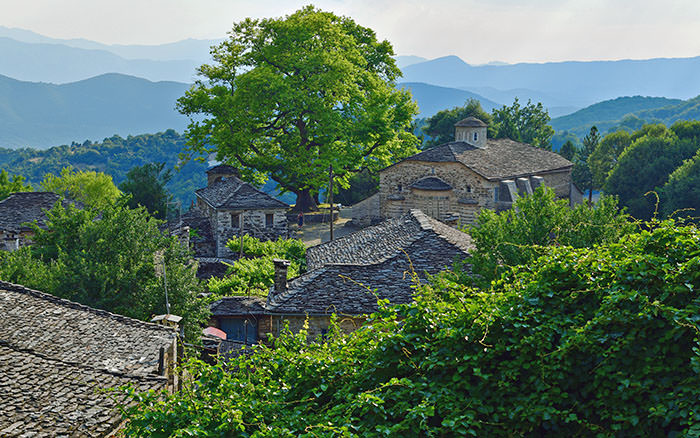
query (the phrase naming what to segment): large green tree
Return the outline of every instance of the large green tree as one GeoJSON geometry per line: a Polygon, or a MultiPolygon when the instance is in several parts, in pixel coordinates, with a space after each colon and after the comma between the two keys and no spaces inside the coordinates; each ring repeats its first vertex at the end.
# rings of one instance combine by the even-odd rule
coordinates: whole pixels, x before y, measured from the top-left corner
{"type": "Polygon", "coordinates": [[[454,141],[455,129],[454,124],[467,117],[474,117],[481,120],[489,125],[490,133],[491,136],[495,134],[495,129],[492,125],[492,116],[483,109],[479,101],[475,99],[468,99],[464,106],[440,111],[436,114],[426,120],[426,124],[421,130],[431,138],[424,143],[423,148],[427,148],[444,143],[454,141]]]}
{"type": "Polygon", "coordinates": [[[49,173],[45,175],[41,184],[42,190],[53,192],[80,202],[86,206],[91,208],[102,209],[113,203],[120,197],[121,193],[114,184],[111,176],[101,172],[89,171],[75,171],[70,167],[66,167],[61,172],[59,176],[49,173]]]}
{"type": "Polygon", "coordinates": [[[700,149],[693,158],[688,160],[671,174],[668,180],[661,190],[663,213],[667,216],[673,215],[674,216],[689,217],[693,218],[695,222],[700,222],[700,149]]]}
{"type": "Polygon", "coordinates": [[[168,203],[172,200],[172,196],[165,187],[172,177],[171,169],[165,169],[165,163],[148,163],[143,165],[132,168],[126,175],[126,180],[121,183],[119,187],[125,194],[130,195],[128,204],[132,209],[142,205],[153,215],[157,218],[161,219],[165,219],[168,209],[168,203]]]}
{"type": "Polygon", "coordinates": [[[657,211],[657,198],[647,192],[654,191],[659,193],[673,171],[683,164],[684,160],[692,158],[698,150],[699,144],[693,139],[680,139],[671,131],[667,129],[662,125],[645,125],[642,130],[636,132],[632,135],[633,143],[623,151],[608,177],[603,188],[605,193],[618,196],[622,205],[627,207],[630,214],[639,219],[650,219],[657,211]]]}
{"type": "Polygon", "coordinates": [[[577,187],[583,191],[588,190],[589,194],[588,199],[590,204],[592,200],[592,191],[594,187],[593,180],[593,175],[591,169],[589,158],[597,146],[600,141],[600,135],[596,126],[593,126],[582,141],[582,148],[578,150],[574,158],[574,166],[572,170],[572,178],[577,187]]]}
{"type": "Polygon", "coordinates": [[[593,188],[598,190],[602,188],[609,173],[616,163],[619,156],[631,143],[631,135],[625,131],[621,130],[606,135],[595,147],[593,151],[588,158],[588,164],[591,174],[593,188]]]}
{"type": "Polygon", "coordinates": [[[409,93],[394,86],[401,73],[392,57],[393,49],[387,41],[378,41],[372,30],[358,25],[350,18],[337,16],[308,6],[284,18],[246,19],[234,25],[228,40],[212,49],[213,63],[201,66],[198,71],[202,78],[177,102],[179,111],[193,118],[187,131],[191,151],[216,151],[218,159],[235,165],[241,169],[244,178],[260,181],[268,177],[276,181],[282,190],[295,193],[297,197],[297,208],[308,210],[317,208],[312,193],[327,185],[330,165],[340,185],[346,185],[351,174],[361,168],[379,169],[402,157],[415,153],[417,140],[410,130],[411,122],[418,110],[409,93]]]}
{"type": "Polygon", "coordinates": [[[509,138],[512,140],[523,142],[547,150],[551,150],[551,140],[554,134],[554,129],[548,124],[551,119],[547,111],[541,103],[534,104],[529,100],[526,106],[521,106],[517,96],[512,105],[493,110],[493,120],[496,132],[495,138],[509,138]]]}

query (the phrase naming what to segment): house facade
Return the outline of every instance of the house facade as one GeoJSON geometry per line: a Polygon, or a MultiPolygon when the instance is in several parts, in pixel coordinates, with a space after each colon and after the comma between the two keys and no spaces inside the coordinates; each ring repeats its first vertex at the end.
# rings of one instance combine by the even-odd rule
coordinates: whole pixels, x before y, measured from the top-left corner
{"type": "Polygon", "coordinates": [[[455,123],[455,141],[442,144],[407,158],[379,172],[380,189],[377,194],[353,208],[353,221],[362,225],[372,221],[399,216],[412,209],[418,209],[439,220],[466,225],[474,223],[479,211],[483,208],[502,210],[510,208],[517,197],[531,193],[540,185],[551,187],[559,198],[567,199],[573,204],[581,202],[582,194],[572,183],[571,174],[573,164],[558,154],[508,139],[491,139],[487,137],[487,125],[479,119],[470,117],[455,123]]]}
{"type": "Polygon", "coordinates": [[[197,190],[195,208],[187,218],[188,223],[200,221],[200,225],[190,228],[195,239],[195,252],[197,253],[197,244],[201,250],[199,254],[203,257],[227,258],[233,256],[232,252],[226,247],[226,243],[231,239],[242,234],[246,234],[264,240],[275,239],[279,237],[288,237],[289,229],[286,214],[289,205],[257,189],[251,185],[239,179],[237,170],[231,166],[219,165],[207,171],[208,181],[207,187],[197,190]],[[206,221],[208,226],[201,226],[201,221],[206,221]],[[202,236],[210,238],[209,243],[202,236]]]}

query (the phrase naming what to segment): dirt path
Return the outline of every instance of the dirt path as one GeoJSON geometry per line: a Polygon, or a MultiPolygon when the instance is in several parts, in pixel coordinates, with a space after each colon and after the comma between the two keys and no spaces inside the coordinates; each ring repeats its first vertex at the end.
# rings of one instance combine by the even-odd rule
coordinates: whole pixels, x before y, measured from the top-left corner
{"type": "MultiPolygon", "coordinates": [[[[323,223],[306,224],[299,230],[295,224],[291,226],[295,233],[295,237],[301,239],[307,247],[314,246],[330,240],[330,224],[327,222],[323,223]]],[[[349,234],[358,230],[357,228],[345,225],[350,221],[350,208],[341,208],[338,219],[334,223],[334,237],[337,238],[349,234]]]]}

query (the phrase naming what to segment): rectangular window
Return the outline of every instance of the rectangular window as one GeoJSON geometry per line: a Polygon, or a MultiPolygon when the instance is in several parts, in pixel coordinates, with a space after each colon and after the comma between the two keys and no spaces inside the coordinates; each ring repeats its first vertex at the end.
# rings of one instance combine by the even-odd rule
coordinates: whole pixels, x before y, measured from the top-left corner
{"type": "Polygon", "coordinates": [[[237,213],[231,213],[230,215],[231,227],[235,228],[239,228],[240,226],[240,215],[237,213]]]}
{"type": "Polygon", "coordinates": [[[274,218],[273,214],[269,213],[265,215],[265,219],[266,227],[269,228],[273,227],[274,222],[274,218]]]}
{"type": "Polygon", "coordinates": [[[494,190],[494,201],[497,202],[499,201],[499,187],[495,187],[494,190]]]}

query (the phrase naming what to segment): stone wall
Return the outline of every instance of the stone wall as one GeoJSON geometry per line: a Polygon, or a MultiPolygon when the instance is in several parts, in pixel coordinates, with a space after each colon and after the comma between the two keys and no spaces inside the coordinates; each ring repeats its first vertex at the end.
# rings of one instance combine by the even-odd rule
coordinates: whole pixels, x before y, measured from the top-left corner
{"type": "Polygon", "coordinates": [[[495,208],[494,191],[499,183],[488,181],[460,163],[447,162],[443,163],[412,161],[405,161],[384,170],[380,174],[380,210],[383,218],[397,217],[409,210],[415,208],[419,209],[432,216],[444,221],[456,221],[465,225],[473,223],[477,211],[482,207],[495,208]],[[454,188],[448,191],[433,191],[410,189],[411,184],[426,176],[434,176],[440,178],[454,188]]]}
{"type": "Polygon", "coordinates": [[[215,210],[214,220],[214,224],[212,231],[217,242],[217,257],[230,257],[234,254],[226,247],[226,243],[231,239],[240,235],[240,229],[241,217],[243,222],[243,233],[257,238],[263,240],[273,240],[279,237],[288,237],[289,231],[285,209],[272,209],[270,210],[255,210],[251,211],[231,210],[215,210]],[[271,228],[266,225],[266,215],[273,214],[273,222],[271,228]],[[232,215],[238,215],[238,218],[232,220],[232,215]]]}
{"type": "MultiPolygon", "coordinates": [[[[298,333],[303,327],[308,320],[308,326],[307,330],[309,339],[312,340],[327,333],[330,323],[330,315],[264,315],[258,321],[258,338],[264,342],[268,342],[268,333],[270,333],[277,337],[284,328],[287,322],[292,333],[298,333]]],[[[363,325],[367,318],[361,316],[348,316],[338,315],[338,322],[341,329],[344,333],[349,333],[357,329],[363,325]]]]}
{"type": "Polygon", "coordinates": [[[380,194],[376,193],[368,198],[355,204],[351,208],[351,217],[352,225],[360,227],[365,227],[371,225],[380,221],[382,217],[381,213],[380,194]]]}

